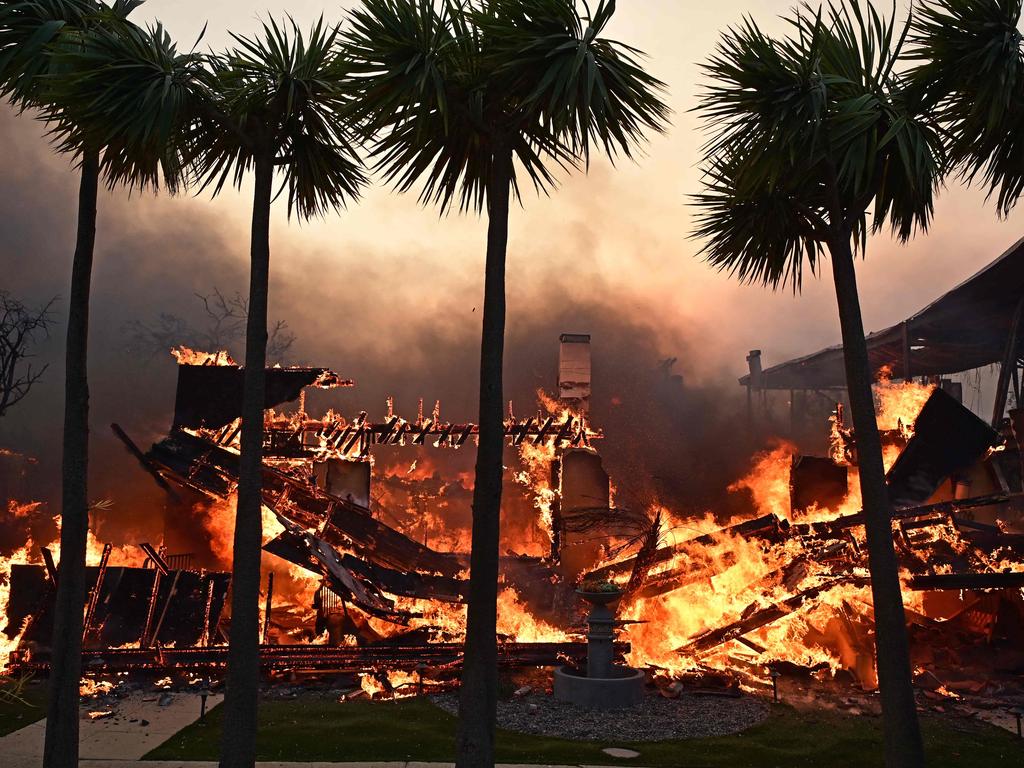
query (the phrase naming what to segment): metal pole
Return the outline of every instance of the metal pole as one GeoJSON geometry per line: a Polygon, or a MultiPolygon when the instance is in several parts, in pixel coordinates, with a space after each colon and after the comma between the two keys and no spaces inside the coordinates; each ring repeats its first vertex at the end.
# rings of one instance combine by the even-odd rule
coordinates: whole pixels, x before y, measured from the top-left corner
{"type": "Polygon", "coordinates": [[[1017,352],[1022,314],[1024,310],[1024,296],[1018,302],[1011,323],[1008,334],[1005,352],[1002,361],[997,386],[995,403],[993,411],[992,426],[998,430],[1005,410],[1012,369],[1016,368],[1017,352]]]}
{"type": "Polygon", "coordinates": [[[271,616],[273,592],[274,575],[273,571],[268,573],[267,588],[267,593],[265,607],[264,622],[261,635],[261,644],[266,645],[268,641],[271,616]]]}
{"type": "Polygon", "coordinates": [[[912,352],[909,325],[909,321],[905,321],[901,323],[902,341],[902,349],[903,377],[904,381],[909,382],[912,380],[911,362],[911,356],[912,352]]]}
{"type": "Polygon", "coordinates": [[[151,640],[156,643],[169,606],[174,597],[178,581],[182,572],[181,570],[177,570],[171,585],[167,599],[164,605],[159,619],[153,632],[151,640]]]}
{"type": "Polygon", "coordinates": [[[92,590],[89,601],[83,626],[83,643],[87,642],[95,616],[95,612],[103,585],[109,559],[112,549],[112,544],[106,543],[103,548],[96,581],[92,590]]]}

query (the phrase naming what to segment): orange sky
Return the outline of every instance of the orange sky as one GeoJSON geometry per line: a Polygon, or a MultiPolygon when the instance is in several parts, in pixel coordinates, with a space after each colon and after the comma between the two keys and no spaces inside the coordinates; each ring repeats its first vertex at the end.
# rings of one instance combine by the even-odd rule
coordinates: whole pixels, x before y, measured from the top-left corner
{"type": "MultiPolygon", "coordinates": [[[[761,347],[769,364],[837,342],[839,336],[830,276],[808,281],[801,297],[738,284],[694,258],[699,245],[687,237],[692,225],[686,196],[698,190],[699,126],[691,112],[699,82],[696,63],[708,55],[720,31],[749,12],[766,28],[779,28],[777,17],[791,2],[721,0],[715,3],[687,3],[670,0],[621,0],[610,34],[648,52],[650,69],[668,84],[675,123],[665,136],[653,137],[645,157],[613,167],[598,158],[588,174],[573,174],[548,198],[526,195],[523,209],[513,210],[509,251],[510,329],[543,289],[557,283],[559,292],[611,301],[645,318],[662,333],[665,355],[681,355],[680,367],[690,381],[742,375],[746,350],[761,347]],[[701,338],[700,350],[680,350],[679,339],[701,338]]],[[[439,218],[435,210],[418,207],[413,195],[401,196],[375,184],[359,205],[321,220],[301,224],[287,221],[283,202],[276,206],[272,242],[272,304],[308,282],[309,305],[271,307],[308,333],[311,326],[329,334],[345,322],[349,332],[373,337],[388,352],[388,326],[396,323],[432,323],[470,330],[479,326],[485,223],[474,215],[439,218]],[[350,316],[351,286],[370,296],[391,295],[385,307],[366,306],[356,322],[350,316]]],[[[859,272],[866,326],[874,330],[901,319],[988,263],[1024,233],[1020,211],[1000,222],[981,194],[954,184],[941,195],[932,231],[903,248],[882,237],[874,238],[859,272]]],[[[220,199],[136,196],[127,204],[123,192],[113,196],[130,209],[130,229],[103,225],[110,206],[102,201],[96,260],[101,271],[105,250],[115,238],[121,245],[199,216],[216,221],[221,242],[220,257],[244,271],[248,247],[248,190],[229,190],[220,199]]],[[[305,25],[325,8],[321,1],[259,4],[189,0],[149,0],[137,13],[137,21],[160,18],[183,47],[188,47],[208,21],[204,44],[218,49],[228,43],[227,28],[246,35],[258,29],[258,18],[290,12],[305,25]]],[[[9,147],[37,151],[39,129],[22,118],[0,124],[9,147]]],[[[196,286],[217,284],[217,264],[210,264],[211,276],[196,277],[196,286]]],[[[47,158],[46,165],[66,170],[65,159],[47,158]]],[[[343,6],[332,4],[324,12],[340,19],[343,6]]],[[[64,290],[65,274],[54,275],[55,292],[64,290]]]]}
{"type": "MultiPolygon", "coordinates": [[[[612,168],[604,161],[595,162],[589,176],[573,175],[548,199],[526,196],[523,210],[514,211],[509,252],[510,293],[528,292],[532,281],[543,281],[551,272],[584,273],[598,280],[606,290],[638,302],[637,310],[660,316],[667,330],[678,323],[706,330],[710,355],[703,370],[689,370],[691,376],[712,375],[720,366],[742,373],[745,349],[762,346],[770,363],[839,339],[829,275],[808,284],[800,298],[737,285],[694,258],[698,245],[687,237],[692,222],[685,197],[698,189],[699,127],[690,110],[698,88],[696,63],[708,55],[720,30],[750,13],[766,28],[778,28],[777,14],[792,6],[791,2],[724,0],[710,4],[668,0],[622,0],[611,34],[648,52],[650,69],[668,84],[675,123],[666,136],[653,138],[646,157],[612,168]]],[[[369,191],[362,205],[322,221],[289,226],[279,205],[274,233],[275,249],[287,248],[292,266],[343,271],[366,267],[366,251],[377,252],[381,280],[416,284],[476,286],[482,265],[484,224],[474,217],[451,216],[440,221],[434,211],[420,209],[412,196],[400,197],[378,187],[369,191]]],[[[866,325],[872,330],[897,321],[986,264],[1024,233],[1021,213],[999,222],[981,194],[954,185],[941,196],[933,231],[902,248],[881,237],[874,239],[860,273],[866,325]]],[[[141,17],[160,18],[183,45],[209,21],[206,43],[217,48],[226,42],[225,28],[248,34],[257,28],[258,18],[290,12],[305,24],[326,8],[322,2],[252,3],[151,0],[140,10],[141,17]]],[[[239,233],[237,258],[243,258],[247,200],[230,193],[214,204],[239,233]]],[[[340,5],[327,6],[327,17],[340,18],[340,5]]]]}

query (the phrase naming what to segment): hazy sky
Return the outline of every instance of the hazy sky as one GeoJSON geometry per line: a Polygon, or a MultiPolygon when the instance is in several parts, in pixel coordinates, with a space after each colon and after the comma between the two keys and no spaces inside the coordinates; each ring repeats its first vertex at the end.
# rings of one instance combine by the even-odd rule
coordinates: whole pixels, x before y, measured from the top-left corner
{"type": "MultiPolygon", "coordinates": [[[[729,388],[744,371],[746,350],[762,347],[768,365],[839,341],[830,272],[808,281],[801,296],[738,285],[694,258],[700,245],[688,238],[692,223],[686,197],[699,189],[699,126],[691,111],[700,82],[696,64],[708,56],[721,29],[750,13],[766,28],[779,28],[777,17],[791,2],[723,0],[711,3],[658,0],[621,0],[609,34],[647,51],[650,70],[668,84],[674,126],[663,136],[653,137],[645,155],[614,167],[598,158],[587,175],[575,173],[547,198],[525,195],[523,208],[513,210],[509,248],[509,334],[523,333],[541,315],[567,331],[586,332],[596,309],[610,308],[649,337],[652,366],[658,355],[680,357],[678,368],[690,382],[721,382],[729,388]]],[[[474,216],[445,217],[376,184],[358,205],[322,220],[300,224],[287,221],[283,202],[276,206],[272,234],[272,315],[286,317],[300,338],[301,362],[332,365],[345,375],[385,388],[384,373],[367,370],[370,357],[394,356],[442,373],[450,348],[437,340],[456,340],[469,370],[479,329],[485,222],[474,216]]],[[[122,377],[102,367],[124,355],[117,329],[137,317],[194,306],[193,293],[216,285],[228,291],[245,290],[249,206],[247,188],[212,201],[207,196],[176,198],[108,193],[101,198],[94,291],[97,320],[93,330],[93,389],[123,409],[122,377]]],[[[900,320],[987,264],[1024,234],[1020,212],[1001,222],[979,192],[952,185],[940,198],[932,231],[903,248],[882,237],[874,238],[859,272],[866,327],[871,331],[900,320]]],[[[0,139],[6,155],[0,183],[0,214],[7,236],[0,246],[0,283],[32,300],[66,293],[73,239],[75,174],[47,149],[38,123],[0,112],[0,139]]],[[[290,12],[304,26],[320,13],[337,20],[352,3],[297,2],[264,4],[186,0],[149,0],[137,13],[137,20],[161,19],[185,49],[208,22],[204,46],[221,47],[228,43],[227,28],[246,35],[258,29],[259,19],[290,12]]],[[[53,364],[45,400],[25,402],[16,421],[0,424],[0,439],[27,434],[29,416],[59,393],[61,327],[44,353],[53,364]]],[[[601,338],[594,338],[595,362],[601,357],[601,338]]],[[[362,392],[376,403],[381,391],[362,392]]]]}
{"type": "MultiPolygon", "coordinates": [[[[508,265],[513,293],[525,292],[555,269],[568,276],[580,272],[599,277],[605,291],[643,297],[647,311],[667,326],[684,323],[707,334],[708,368],[689,371],[694,377],[716,372],[721,364],[740,374],[746,349],[762,346],[770,363],[839,339],[830,276],[809,283],[800,298],[787,293],[772,295],[757,287],[740,287],[693,258],[699,246],[687,237],[692,223],[685,197],[698,189],[699,125],[691,112],[699,85],[697,63],[709,54],[720,31],[749,13],[766,28],[779,28],[778,15],[794,5],[790,0],[721,0],[712,4],[674,0],[621,0],[610,34],[648,52],[650,70],[668,84],[675,123],[666,136],[653,138],[645,158],[613,168],[599,159],[588,176],[574,175],[548,199],[526,196],[523,209],[513,213],[508,265]]],[[[329,268],[341,277],[346,270],[367,268],[360,249],[382,246],[399,257],[401,272],[390,279],[410,284],[443,286],[450,282],[475,286],[482,263],[484,224],[474,217],[451,216],[439,221],[434,211],[420,209],[412,196],[399,197],[379,187],[370,191],[361,206],[321,222],[288,226],[280,205],[273,240],[316,260],[317,269],[329,268]]],[[[981,195],[954,186],[941,197],[933,231],[903,248],[876,237],[860,270],[866,325],[871,330],[895,322],[989,262],[1024,233],[1020,213],[1000,223],[981,195]]],[[[160,18],[183,45],[191,41],[208,21],[205,44],[218,48],[227,42],[226,29],[245,34],[257,30],[259,19],[288,12],[305,24],[321,13],[336,20],[352,2],[328,5],[316,1],[264,4],[186,0],[149,0],[138,13],[147,18],[160,18]]],[[[232,194],[214,204],[244,234],[247,200],[232,194]]]]}

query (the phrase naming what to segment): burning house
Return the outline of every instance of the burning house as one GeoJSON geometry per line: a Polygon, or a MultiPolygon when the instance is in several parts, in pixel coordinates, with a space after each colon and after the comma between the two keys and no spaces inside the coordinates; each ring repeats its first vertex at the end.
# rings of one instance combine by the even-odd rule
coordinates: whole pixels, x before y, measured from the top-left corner
{"type": "MultiPolygon", "coordinates": [[[[499,626],[503,666],[549,667],[586,658],[584,611],[575,592],[579,586],[613,582],[624,592],[619,609],[617,655],[658,682],[688,679],[728,687],[765,685],[771,669],[796,669],[870,690],[876,686],[871,597],[856,471],[856,436],[844,424],[841,405],[820,429],[830,438],[827,456],[803,456],[787,441],[753,457],[749,472],[730,487],[741,514],[696,513],[659,503],[640,508],[619,501],[601,453],[603,433],[590,422],[590,336],[561,336],[557,399],[539,392],[539,408],[525,417],[510,408],[505,421],[508,474],[504,501],[499,626]]],[[[473,446],[478,426],[444,420],[439,403],[404,419],[389,398],[381,416],[307,413],[306,391],[353,386],[352,382],[325,368],[267,368],[263,477],[264,576],[261,660],[266,671],[359,672],[367,692],[389,694],[456,681],[464,627],[471,475],[443,459],[473,446]]],[[[877,389],[891,492],[898,503],[894,524],[919,684],[943,692],[1003,685],[1024,663],[1018,648],[1024,632],[1024,547],[1017,429],[994,430],[935,383],[881,381],[877,389]]],[[[87,670],[181,669],[215,671],[225,664],[229,633],[230,547],[238,469],[242,370],[226,355],[179,350],[177,391],[170,431],[146,449],[116,424],[112,430],[167,497],[163,543],[114,549],[91,538],[84,644],[87,670]]],[[[6,566],[4,645],[14,668],[46,669],[58,551],[29,539],[6,566]]]]}

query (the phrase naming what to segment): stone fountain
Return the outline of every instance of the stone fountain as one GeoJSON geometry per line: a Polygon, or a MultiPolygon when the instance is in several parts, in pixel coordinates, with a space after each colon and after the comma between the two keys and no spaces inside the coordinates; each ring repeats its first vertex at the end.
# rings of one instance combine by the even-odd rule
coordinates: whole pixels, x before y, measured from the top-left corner
{"type": "Polygon", "coordinates": [[[633,706],[639,703],[643,697],[644,671],[615,664],[614,640],[616,628],[615,607],[623,594],[616,587],[615,591],[598,591],[576,590],[578,594],[592,606],[587,619],[588,626],[587,643],[587,666],[585,672],[569,667],[556,668],[554,674],[554,694],[557,699],[594,709],[609,709],[633,706]]]}

